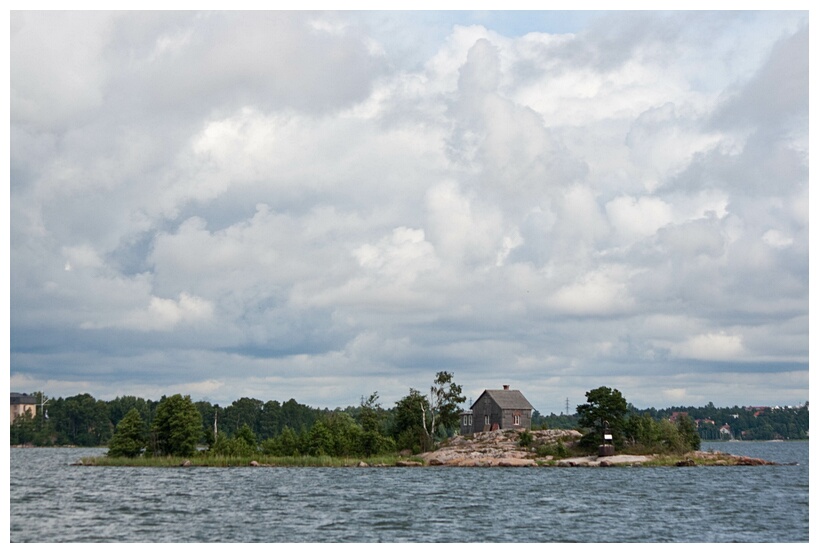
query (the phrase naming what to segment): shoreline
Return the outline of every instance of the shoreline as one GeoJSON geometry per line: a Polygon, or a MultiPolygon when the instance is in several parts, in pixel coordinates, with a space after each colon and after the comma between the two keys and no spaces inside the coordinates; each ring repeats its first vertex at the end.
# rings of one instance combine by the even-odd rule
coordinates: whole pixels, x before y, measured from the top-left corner
{"type": "Polygon", "coordinates": [[[681,467],[716,466],[775,466],[783,464],[762,459],[717,452],[694,451],[684,454],[671,455],[661,454],[640,455],[586,456],[568,457],[563,459],[528,457],[454,458],[446,462],[433,458],[427,460],[416,457],[407,458],[368,460],[347,458],[266,458],[261,456],[251,459],[229,458],[171,458],[165,457],[132,459],[112,458],[101,456],[86,458],[70,464],[74,466],[101,467],[205,468],[390,468],[414,467],[421,468],[446,467],[479,468],[594,468],[617,467],[681,467]]]}
{"type": "Polygon", "coordinates": [[[251,455],[228,457],[198,453],[190,457],[155,457],[111,458],[106,455],[97,455],[83,458],[72,464],[85,466],[178,467],[321,467],[325,468],[414,467],[567,467],[742,466],[775,465],[780,463],[717,451],[661,452],[650,453],[626,451],[607,456],[590,455],[576,449],[576,444],[581,435],[577,430],[531,430],[531,441],[526,447],[520,445],[520,433],[516,430],[501,430],[465,435],[456,435],[442,443],[436,450],[415,455],[408,452],[396,453],[365,458],[357,457],[307,456],[281,457],[264,455],[259,452],[251,455]]]}

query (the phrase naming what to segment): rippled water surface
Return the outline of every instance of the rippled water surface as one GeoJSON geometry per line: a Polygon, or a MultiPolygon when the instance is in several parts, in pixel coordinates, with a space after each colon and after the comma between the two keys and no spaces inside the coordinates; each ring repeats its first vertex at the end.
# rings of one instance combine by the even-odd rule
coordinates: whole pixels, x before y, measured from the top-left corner
{"type": "Polygon", "coordinates": [[[129,468],[69,466],[81,457],[105,453],[101,450],[65,449],[12,449],[10,453],[10,538],[12,542],[584,542],[808,542],[808,443],[705,443],[703,447],[798,465],[756,467],[574,468],[129,468]]]}

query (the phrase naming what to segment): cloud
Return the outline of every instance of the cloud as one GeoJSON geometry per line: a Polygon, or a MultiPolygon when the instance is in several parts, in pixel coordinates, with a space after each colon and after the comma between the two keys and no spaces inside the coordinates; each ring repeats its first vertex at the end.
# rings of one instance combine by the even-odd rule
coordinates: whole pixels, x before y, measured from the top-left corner
{"type": "Polygon", "coordinates": [[[793,244],[793,239],[785,233],[776,229],[770,229],[763,234],[762,239],[764,242],[772,247],[779,249],[786,248],[793,244]]]}
{"type": "Polygon", "coordinates": [[[103,103],[103,89],[107,83],[106,57],[100,54],[111,37],[112,23],[110,15],[100,12],[82,14],[66,12],[41,13],[16,11],[11,16],[11,42],[15,55],[11,58],[10,72],[11,80],[10,97],[12,122],[46,126],[53,125],[62,130],[88,116],[103,103]],[[74,38],[82,33],[86,38],[78,43],[74,38]]]}
{"type": "Polygon", "coordinates": [[[497,262],[498,256],[507,255],[512,243],[516,241],[514,230],[504,228],[503,215],[498,209],[475,198],[470,198],[463,194],[457,184],[450,182],[445,182],[432,187],[427,191],[426,198],[427,223],[430,231],[430,238],[438,255],[449,265],[464,264],[468,266],[484,265],[497,262]]]}
{"type": "Polygon", "coordinates": [[[605,207],[608,218],[616,232],[625,239],[629,241],[654,235],[659,229],[672,221],[671,207],[661,199],[649,197],[634,198],[629,196],[620,196],[607,203],[605,207]]]}
{"type": "Polygon", "coordinates": [[[718,110],[714,113],[713,120],[716,125],[733,126],[753,125],[769,129],[765,132],[773,132],[796,125],[803,127],[808,103],[808,30],[806,26],[793,34],[783,38],[774,44],[769,57],[758,69],[754,75],[737,90],[725,93],[726,98],[718,110]],[[770,83],[776,83],[776,87],[771,87],[770,83]]]}
{"type": "Polygon", "coordinates": [[[799,403],[808,392],[808,21],[805,12],[680,12],[604,13],[572,19],[544,13],[537,24],[513,13],[245,12],[14,12],[10,21],[10,362],[13,387],[88,390],[96,395],[193,393],[223,402],[246,396],[340,406],[378,389],[386,405],[428,384],[438,370],[450,370],[471,394],[507,382],[522,388],[540,411],[560,411],[568,395],[576,405],[587,390],[600,385],[619,387],[631,402],[799,403]]]}
{"type": "Polygon", "coordinates": [[[723,333],[710,333],[691,337],[683,343],[671,346],[672,355],[683,358],[691,359],[717,361],[728,361],[740,358],[745,354],[742,336],[723,333]]]}
{"type": "Polygon", "coordinates": [[[169,330],[180,324],[190,324],[210,320],[213,315],[213,305],[208,301],[182,292],[177,300],[152,296],[146,308],[127,312],[122,320],[105,322],[85,322],[80,325],[81,328],[90,329],[97,329],[109,327],[118,327],[142,331],[162,331],[169,330]]]}
{"type": "Polygon", "coordinates": [[[598,270],[581,276],[575,282],[567,285],[554,292],[550,304],[559,312],[575,315],[597,315],[621,313],[632,308],[633,302],[628,291],[628,275],[624,273],[623,268],[613,267],[602,267],[598,270]]]}

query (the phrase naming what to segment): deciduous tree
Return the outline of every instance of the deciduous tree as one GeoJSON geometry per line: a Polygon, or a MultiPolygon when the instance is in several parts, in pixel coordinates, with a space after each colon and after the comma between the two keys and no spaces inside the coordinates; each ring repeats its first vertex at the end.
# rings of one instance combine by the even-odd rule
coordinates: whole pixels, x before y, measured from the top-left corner
{"type": "Polygon", "coordinates": [[[378,393],[374,392],[367,400],[362,399],[359,415],[360,423],[362,427],[361,445],[361,453],[367,456],[375,455],[395,449],[395,444],[393,440],[383,435],[383,423],[384,415],[383,410],[378,400],[378,393]]]}
{"type": "Polygon", "coordinates": [[[429,408],[430,412],[429,431],[430,436],[435,437],[436,433],[440,430],[448,434],[459,425],[458,414],[460,410],[460,404],[464,402],[466,398],[462,394],[462,387],[453,382],[453,374],[443,371],[438,373],[430,389],[430,395],[429,408]]]}
{"type": "Polygon", "coordinates": [[[431,441],[425,425],[426,414],[429,410],[429,400],[417,390],[411,388],[408,395],[396,402],[391,433],[400,449],[411,449],[415,453],[428,450],[431,446],[431,441]]]}

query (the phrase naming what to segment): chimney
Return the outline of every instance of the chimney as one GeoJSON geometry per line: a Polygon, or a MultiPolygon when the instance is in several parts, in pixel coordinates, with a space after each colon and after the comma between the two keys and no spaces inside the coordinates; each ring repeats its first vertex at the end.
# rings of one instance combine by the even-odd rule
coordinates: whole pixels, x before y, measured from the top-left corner
{"type": "Polygon", "coordinates": [[[503,386],[503,390],[509,390],[509,386],[508,384],[504,384],[503,386]]]}

